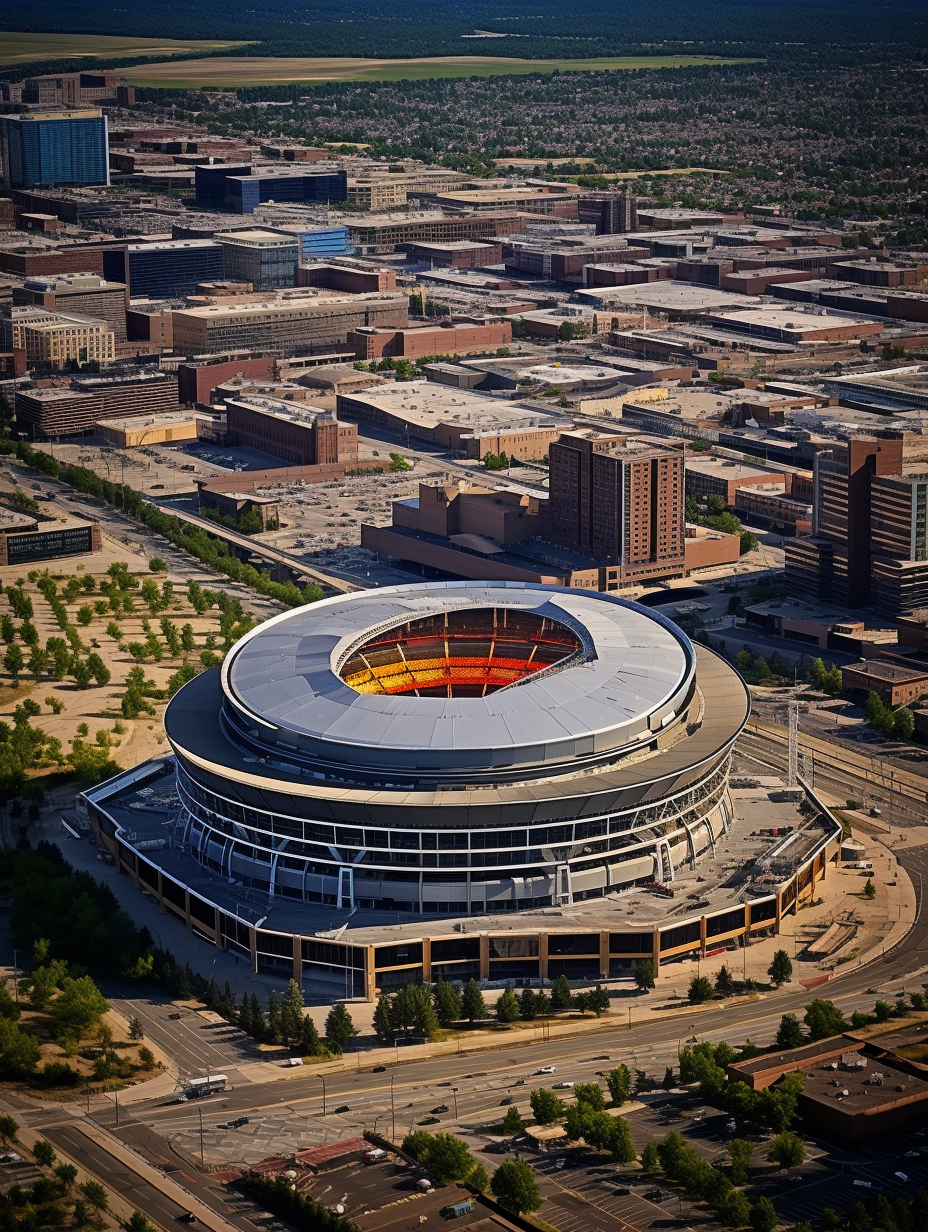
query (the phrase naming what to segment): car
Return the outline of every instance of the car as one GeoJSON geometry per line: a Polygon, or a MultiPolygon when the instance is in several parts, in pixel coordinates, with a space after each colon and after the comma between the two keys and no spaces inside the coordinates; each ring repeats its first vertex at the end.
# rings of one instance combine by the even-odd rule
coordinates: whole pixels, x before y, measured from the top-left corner
{"type": "Polygon", "coordinates": [[[341,1105],[335,1108],[335,1114],[341,1114],[346,1113],[350,1111],[350,1105],[341,1105]]]}
{"type": "Polygon", "coordinates": [[[535,1070],[534,1075],[546,1075],[556,1073],[556,1065],[546,1065],[535,1070]]]}
{"type": "Polygon", "coordinates": [[[155,483],[151,485],[151,490],[165,490],[165,485],[161,483],[155,483]]]}
{"type": "Polygon", "coordinates": [[[503,1097],[500,1101],[500,1106],[510,1106],[513,1102],[513,1097],[510,1095],[508,1095],[503,1097]]]}
{"type": "Polygon", "coordinates": [[[424,1118],[419,1121],[418,1124],[423,1125],[438,1124],[440,1120],[437,1116],[432,1115],[424,1118]]]}
{"type": "Polygon", "coordinates": [[[574,1083],[570,1081],[560,1081],[553,1084],[552,1089],[557,1090],[569,1090],[574,1087],[574,1083]]]}
{"type": "Polygon", "coordinates": [[[665,1195],[658,1187],[645,1192],[643,1196],[648,1201],[655,1203],[662,1201],[665,1195]]]}
{"type": "Polygon", "coordinates": [[[611,1058],[609,1054],[601,1054],[592,1059],[595,1061],[610,1061],[611,1058]]]}
{"type": "Polygon", "coordinates": [[[191,1212],[183,1212],[177,1217],[179,1222],[183,1222],[189,1224],[193,1224],[197,1222],[197,1218],[195,1214],[191,1212]]]}
{"type": "Polygon", "coordinates": [[[908,1158],[912,1158],[916,1159],[920,1158],[921,1153],[917,1150],[911,1150],[906,1152],[905,1152],[903,1157],[908,1158]]]}
{"type": "Polygon", "coordinates": [[[438,1114],[447,1113],[449,1110],[448,1106],[444,1104],[439,1104],[430,1111],[434,1114],[438,1114]]]}
{"type": "Polygon", "coordinates": [[[386,1071],[387,1067],[384,1065],[378,1065],[372,1068],[372,1073],[381,1073],[386,1071]]]}
{"type": "Polygon", "coordinates": [[[179,1020],[184,1016],[179,1012],[173,1012],[168,1015],[168,1020],[173,1021],[179,1020]]]}
{"type": "Polygon", "coordinates": [[[565,1157],[557,1159],[554,1163],[554,1168],[557,1170],[562,1170],[566,1167],[567,1161],[565,1157]]]}
{"type": "Polygon", "coordinates": [[[871,1182],[859,1179],[853,1180],[853,1185],[860,1188],[869,1189],[873,1187],[871,1182]]]}
{"type": "Polygon", "coordinates": [[[905,1172],[901,1171],[895,1171],[894,1176],[899,1180],[904,1183],[908,1182],[909,1177],[905,1172]]]}
{"type": "MultiPolygon", "coordinates": [[[[629,1196],[633,1191],[626,1185],[616,1185],[610,1191],[613,1195],[620,1196],[629,1196]]],[[[613,1182],[607,1180],[606,1183],[613,1184],[613,1182]]]]}
{"type": "Polygon", "coordinates": [[[15,1152],[10,1151],[0,1154],[0,1162],[14,1164],[23,1162],[23,1157],[15,1152]]]}

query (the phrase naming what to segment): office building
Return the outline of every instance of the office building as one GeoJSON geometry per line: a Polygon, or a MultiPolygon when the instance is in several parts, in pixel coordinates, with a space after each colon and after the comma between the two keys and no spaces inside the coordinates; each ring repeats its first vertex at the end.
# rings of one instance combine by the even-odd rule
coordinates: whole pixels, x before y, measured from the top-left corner
{"type": "Polygon", "coordinates": [[[595,225],[597,235],[634,232],[638,230],[637,203],[629,185],[623,193],[599,193],[583,197],[578,200],[578,222],[595,225]]]}
{"type": "Polygon", "coordinates": [[[226,436],[229,444],[244,446],[273,455],[296,466],[319,466],[339,463],[356,465],[358,456],[358,433],[356,424],[339,421],[333,411],[271,398],[245,394],[239,397],[226,397],[226,436]]]}
{"type": "Polygon", "coordinates": [[[26,529],[0,530],[0,566],[17,566],[98,552],[102,551],[101,529],[98,523],[75,518],[64,518],[51,523],[37,523],[26,529]]]}
{"type": "Polygon", "coordinates": [[[52,311],[66,311],[106,321],[113,332],[117,342],[126,340],[126,286],[120,282],[110,282],[94,274],[83,273],[58,277],[29,279],[22,287],[13,287],[13,304],[24,305],[32,304],[52,311]]]}
{"type": "Polygon", "coordinates": [[[170,299],[192,294],[199,283],[218,280],[224,277],[223,250],[218,243],[210,240],[173,240],[148,244],[139,243],[103,250],[103,270],[107,278],[128,284],[130,298],[170,299]]]}
{"type": "Polygon", "coordinates": [[[815,456],[812,538],[787,542],[785,560],[787,589],[793,596],[854,608],[872,607],[883,617],[903,617],[928,607],[928,456],[921,436],[888,432],[882,437],[858,436],[815,456]]]}
{"type": "Polygon", "coordinates": [[[300,258],[300,240],[296,237],[272,230],[256,229],[220,234],[218,242],[222,250],[225,274],[227,278],[251,283],[256,292],[295,286],[297,266],[300,258]]]}
{"type": "Polygon", "coordinates": [[[490,352],[512,342],[512,327],[510,321],[496,321],[483,324],[458,323],[439,326],[392,330],[377,328],[363,328],[349,335],[348,344],[359,359],[381,358],[385,356],[416,358],[446,354],[477,354],[490,352]]]}
{"type": "Polygon", "coordinates": [[[348,226],[311,227],[295,224],[284,224],[274,230],[296,235],[299,241],[301,261],[317,260],[324,257],[346,255],[353,251],[348,226]]]}
{"type": "Polygon", "coordinates": [[[15,409],[18,422],[27,427],[31,434],[53,438],[84,433],[92,430],[98,420],[142,416],[151,416],[179,410],[177,374],[153,370],[144,370],[133,374],[103,377],[75,377],[68,388],[41,388],[15,392],[15,409]]]}
{"type": "Polygon", "coordinates": [[[408,297],[404,294],[381,294],[341,296],[316,293],[304,299],[299,296],[259,303],[237,303],[219,300],[210,306],[176,310],[173,315],[174,350],[191,355],[214,354],[231,350],[264,349],[283,355],[308,354],[346,346],[348,334],[361,326],[380,325],[392,328],[404,328],[408,323],[408,297]]]}
{"type": "Polygon", "coordinates": [[[44,107],[81,107],[94,104],[115,104],[121,106],[132,106],[135,98],[134,88],[124,84],[118,75],[103,73],[76,72],[32,77],[24,80],[21,87],[21,102],[44,107]]]}
{"type": "Polygon", "coordinates": [[[96,362],[102,364],[111,363],[115,358],[115,335],[107,322],[72,313],[50,312],[38,306],[10,307],[2,319],[2,336],[10,341],[3,350],[20,350],[24,352],[27,368],[63,369],[73,362],[79,363],[96,362]]]}
{"type": "Polygon", "coordinates": [[[388,252],[415,242],[444,242],[490,238],[522,232],[525,220],[522,214],[512,211],[483,215],[417,217],[399,213],[368,219],[360,218],[348,224],[353,243],[361,250],[368,252],[388,252]]]}
{"type": "Polygon", "coordinates": [[[97,110],[85,109],[60,112],[52,111],[0,116],[0,158],[2,162],[2,187],[9,189],[28,189],[38,186],[73,185],[109,185],[107,118],[97,110]]]}
{"type": "Polygon", "coordinates": [[[530,461],[545,458],[551,444],[570,423],[563,415],[525,407],[427,381],[410,381],[383,388],[337,395],[339,417],[377,424],[408,439],[415,438],[457,451],[467,457],[481,459],[489,452],[530,461]]]}
{"type": "Polygon", "coordinates": [[[250,164],[208,164],[195,167],[195,190],[197,207],[207,209],[226,209],[241,214],[250,214],[261,203],[329,204],[343,202],[347,199],[347,174],[343,171],[294,172],[263,169],[255,172],[250,164]]]}
{"type": "Polygon", "coordinates": [[[659,577],[681,576],[685,570],[684,450],[647,438],[610,433],[594,429],[577,429],[562,434],[550,447],[550,515],[551,537],[555,543],[618,566],[620,586],[659,577]]]}

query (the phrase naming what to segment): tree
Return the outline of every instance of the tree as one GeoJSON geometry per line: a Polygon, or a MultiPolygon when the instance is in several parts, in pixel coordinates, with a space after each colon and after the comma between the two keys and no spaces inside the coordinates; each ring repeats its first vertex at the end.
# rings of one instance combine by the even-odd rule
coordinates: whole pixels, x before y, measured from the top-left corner
{"type": "Polygon", "coordinates": [[[777,988],[791,980],[793,972],[793,965],[786,950],[780,949],[775,952],[767,973],[777,988]]]}
{"type": "Polygon", "coordinates": [[[894,713],[893,720],[893,736],[899,740],[911,740],[914,734],[914,717],[912,712],[909,708],[902,707],[894,713]]]}
{"type": "Polygon", "coordinates": [[[154,1226],[138,1209],[135,1209],[129,1219],[119,1225],[124,1229],[124,1232],[156,1232],[154,1226]]]}
{"type": "Polygon", "coordinates": [[[325,1022],[325,1037],[327,1042],[333,1045],[338,1051],[342,1051],[347,1043],[359,1033],[352,1020],[349,1012],[343,1003],[336,1003],[330,1011],[325,1022]]]}
{"type": "Polygon", "coordinates": [[[510,1024],[520,1020],[520,1010],[519,1001],[511,987],[507,985],[496,1004],[496,1016],[499,1023],[510,1024]]]}
{"type": "Polygon", "coordinates": [[[484,1019],[487,1013],[484,999],[479,986],[472,977],[464,987],[462,998],[462,1015],[471,1023],[478,1019],[484,1019]]]}
{"type": "Polygon", "coordinates": [[[484,1166],[479,1162],[474,1165],[472,1170],[466,1179],[466,1185],[479,1193],[484,1193],[489,1188],[490,1178],[484,1166]]]}
{"type": "Polygon", "coordinates": [[[128,1034],[130,1039],[135,1041],[144,1038],[144,1029],[141,1021],[138,1017],[134,1017],[130,1020],[128,1034]]]}
{"type": "Polygon", "coordinates": [[[373,1026],[378,1039],[384,1044],[394,1039],[393,1021],[391,1013],[391,1001],[389,995],[381,995],[377,1000],[373,1015],[373,1026]]]}
{"type": "Polygon", "coordinates": [[[688,998],[691,1004],[702,1004],[712,999],[713,993],[713,989],[710,982],[706,977],[694,976],[690,984],[688,992],[688,998]]]}
{"type": "Polygon", "coordinates": [[[506,1160],[497,1169],[490,1182],[491,1191],[501,1206],[506,1210],[518,1215],[534,1211],[540,1207],[542,1201],[533,1170],[528,1164],[521,1160],[506,1160]]]}
{"type": "Polygon", "coordinates": [[[840,1034],[846,1030],[848,1025],[842,1013],[830,1000],[820,999],[814,999],[805,1009],[804,1020],[810,1031],[810,1041],[815,1041],[840,1034]]]}
{"type": "Polygon", "coordinates": [[[519,1134],[525,1128],[525,1123],[521,1114],[516,1107],[513,1105],[508,1108],[502,1125],[503,1133],[509,1135],[519,1134]]]}
{"type": "Polygon", "coordinates": [[[578,1104],[584,1104],[590,1111],[600,1112],[605,1110],[605,1102],[600,1086],[595,1082],[576,1084],[574,1091],[574,1095],[578,1104]]]}
{"type": "Polygon", "coordinates": [[[443,1028],[448,1028],[462,1018],[462,1007],[460,994],[451,983],[439,978],[433,991],[434,1006],[439,1025],[443,1028]]]}
{"type": "Polygon", "coordinates": [[[637,963],[634,974],[635,982],[639,990],[647,992],[655,987],[656,978],[654,964],[652,960],[645,960],[637,963]]]}
{"type": "Polygon", "coordinates": [[[37,1139],[33,1145],[32,1151],[37,1163],[43,1166],[51,1168],[54,1164],[57,1157],[54,1149],[50,1143],[43,1139],[37,1139]]]}
{"type": "Polygon", "coordinates": [[[551,993],[551,1001],[552,1009],[557,1010],[569,1009],[573,1000],[570,988],[569,983],[565,976],[562,975],[557,977],[553,983],[551,993]]]}
{"type": "Polygon", "coordinates": [[[23,669],[25,662],[23,652],[17,644],[14,643],[9,645],[3,660],[3,664],[5,668],[12,676],[16,677],[23,669]]]}
{"type": "Polygon", "coordinates": [[[607,1073],[607,1084],[614,1106],[621,1106],[628,1101],[631,1089],[631,1076],[628,1068],[624,1063],[618,1066],[607,1073]]]}
{"type": "Polygon", "coordinates": [[[160,556],[153,556],[149,561],[149,568],[152,573],[157,573],[166,572],[168,567],[166,562],[160,556]]]}
{"type": "Polygon", "coordinates": [[[18,1122],[10,1115],[0,1115],[0,1139],[5,1143],[16,1141],[19,1128],[18,1122]]]}
{"type": "Polygon", "coordinates": [[[790,1131],[784,1131],[772,1142],[768,1151],[768,1158],[782,1168],[787,1169],[797,1167],[803,1163],[806,1157],[805,1145],[802,1139],[790,1131]]]}
{"type": "Polygon", "coordinates": [[[724,997],[731,996],[735,990],[735,981],[727,967],[723,965],[717,975],[715,983],[715,991],[724,997]]]}
{"type": "Polygon", "coordinates": [[[869,900],[873,900],[876,895],[876,887],[869,876],[864,887],[863,894],[869,900]]]}
{"type": "Polygon", "coordinates": [[[800,1047],[806,1042],[798,1018],[792,1014],[783,1014],[777,1032],[775,1040],[777,1048],[787,1050],[800,1047]]]}
{"type": "Polygon", "coordinates": [[[438,1133],[430,1137],[423,1162],[430,1172],[443,1182],[464,1181],[471,1173],[475,1166],[475,1161],[467,1146],[463,1141],[448,1133],[438,1133]]]}
{"type": "Polygon", "coordinates": [[[530,1093],[530,1102],[533,1114],[537,1123],[541,1125],[551,1124],[562,1118],[564,1111],[563,1102],[550,1090],[546,1088],[537,1088],[530,1093]]]}
{"type": "Polygon", "coordinates": [[[284,1043],[292,1047],[298,1044],[302,1035],[304,1001],[300,987],[291,978],[285,991],[280,1000],[279,1013],[280,1034],[284,1043]]]}
{"type": "Polygon", "coordinates": [[[51,1011],[52,1025],[57,1038],[69,1038],[79,1040],[94,1030],[100,1023],[103,1016],[111,1007],[89,975],[78,978],[66,977],[62,980],[60,993],[53,1003],[51,1011]]]}
{"type": "Polygon", "coordinates": [[[90,1205],[99,1211],[103,1211],[107,1209],[108,1203],[108,1195],[103,1185],[96,1181],[92,1180],[88,1180],[80,1185],[80,1190],[90,1205]]]}
{"type": "Polygon", "coordinates": [[[649,1140],[645,1145],[641,1154],[641,1163],[642,1169],[645,1173],[652,1174],[658,1171],[660,1167],[659,1155],[657,1145],[653,1140],[649,1140]]]}
{"type": "Polygon", "coordinates": [[[672,1066],[668,1065],[665,1070],[665,1074],[661,1084],[663,1088],[668,1091],[673,1090],[676,1084],[676,1080],[673,1068],[672,1066]]]}
{"type": "Polygon", "coordinates": [[[537,1015],[537,1007],[535,994],[531,988],[526,987],[519,997],[519,1009],[521,1021],[533,1021],[537,1015]]]}
{"type": "Polygon", "coordinates": [[[716,1209],[721,1221],[733,1228],[741,1228],[750,1222],[752,1211],[752,1206],[746,1195],[737,1190],[733,1189],[724,1194],[717,1204],[716,1209]]]}
{"type": "Polygon", "coordinates": [[[77,1178],[78,1170],[74,1165],[67,1163],[61,1163],[54,1168],[55,1175],[60,1180],[67,1190],[70,1190],[77,1178]]]}
{"type": "Polygon", "coordinates": [[[750,1212],[750,1223],[752,1232],[773,1232],[779,1221],[776,1210],[768,1198],[761,1196],[753,1205],[750,1212]]]}
{"type": "Polygon", "coordinates": [[[735,1138],[728,1143],[727,1148],[730,1160],[730,1178],[733,1184],[739,1186],[746,1184],[748,1179],[748,1170],[754,1150],[754,1144],[748,1140],[735,1138]]]}
{"type": "Polygon", "coordinates": [[[303,1015],[298,1045],[301,1056],[319,1056],[323,1051],[323,1045],[314,1021],[310,1015],[303,1015]]]}

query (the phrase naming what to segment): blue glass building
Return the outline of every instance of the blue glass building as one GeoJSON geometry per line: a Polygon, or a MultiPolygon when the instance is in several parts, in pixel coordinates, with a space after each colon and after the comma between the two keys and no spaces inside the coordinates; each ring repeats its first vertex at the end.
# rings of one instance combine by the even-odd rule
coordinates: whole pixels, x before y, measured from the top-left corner
{"type": "Polygon", "coordinates": [[[40,186],[85,185],[104,185],[109,184],[107,119],[98,110],[52,111],[0,116],[0,157],[2,161],[2,184],[4,188],[25,189],[40,186]]]}

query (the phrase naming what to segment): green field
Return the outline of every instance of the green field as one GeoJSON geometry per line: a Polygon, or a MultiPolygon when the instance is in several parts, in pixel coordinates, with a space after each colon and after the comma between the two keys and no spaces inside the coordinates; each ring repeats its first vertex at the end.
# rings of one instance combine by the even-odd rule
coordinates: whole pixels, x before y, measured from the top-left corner
{"type": "Polygon", "coordinates": [[[0,31],[0,65],[75,57],[93,57],[106,58],[186,54],[192,52],[202,52],[244,45],[233,41],[179,40],[78,34],[13,32],[0,31]]]}
{"type": "Polygon", "coordinates": [[[125,70],[126,79],[136,85],[167,88],[205,88],[228,89],[249,86],[299,84],[333,81],[383,81],[581,71],[612,71],[638,69],[673,68],[756,62],[742,59],[725,59],[701,56],[652,56],[591,59],[535,60],[491,56],[443,57],[402,60],[382,60],[342,57],[251,57],[227,57],[149,64],[125,70]]]}

